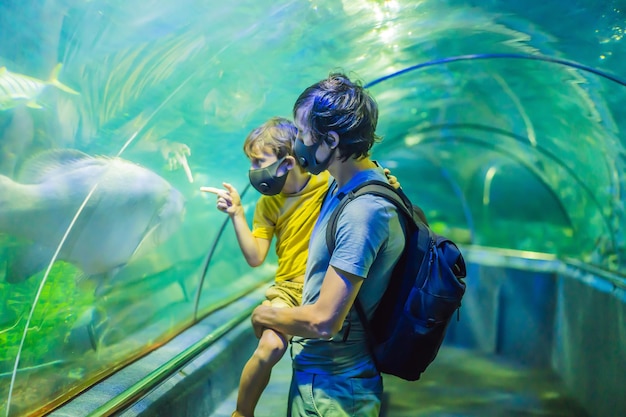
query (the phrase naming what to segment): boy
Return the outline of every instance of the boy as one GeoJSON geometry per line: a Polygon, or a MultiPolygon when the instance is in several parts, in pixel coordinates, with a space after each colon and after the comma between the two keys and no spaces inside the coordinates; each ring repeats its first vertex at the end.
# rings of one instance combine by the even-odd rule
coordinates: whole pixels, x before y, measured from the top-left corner
{"type": "MultiPolygon", "coordinates": [[[[274,284],[265,292],[270,305],[276,307],[293,307],[300,304],[310,233],[318,216],[322,200],[328,188],[329,175],[312,176],[297,165],[292,149],[297,133],[294,124],[285,118],[275,117],[249,133],[242,148],[252,164],[249,173],[250,183],[263,194],[256,205],[252,230],[248,226],[239,194],[231,184],[223,183],[225,190],[209,187],[201,187],[202,191],[215,193],[218,197],[217,208],[230,216],[243,255],[250,266],[256,267],[264,262],[274,235],[276,236],[276,249],[278,264],[274,284]]],[[[270,378],[272,368],[282,357],[288,345],[288,335],[267,328],[260,336],[257,348],[243,369],[240,381],[236,410],[231,416],[252,417],[257,403],[270,378]]]]}

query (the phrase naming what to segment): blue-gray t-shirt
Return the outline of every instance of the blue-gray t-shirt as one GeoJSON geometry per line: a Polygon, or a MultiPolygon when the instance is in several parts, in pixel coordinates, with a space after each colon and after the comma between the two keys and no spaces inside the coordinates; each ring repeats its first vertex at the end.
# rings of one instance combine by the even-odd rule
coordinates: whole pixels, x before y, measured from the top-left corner
{"type": "MultiPolygon", "coordinates": [[[[317,222],[311,236],[302,301],[303,305],[314,303],[318,299],[321,286],[329,265],[363,278],[364,282],[360,289],[358,297],[370,318],[387,286],[391,272],[403,251],[405,242],[402,225],[395,207],[392,203],[381,197],[365,195],[346,205],[338,220],[333,255],[329,254],[325,237],[327,223],[332,212],[339,204],[338,195],[348,192],[364,181],[372,179],[387,181],[383,171],[377,168],[360,172],[339,190],[329,192],[324,202],[317,222]]],[[[292,340],[292,356],[294,369],[323,374],[345,374],[349,376],[369,376],[376,372],[367,347],[363,330],[356,311],[352,309],[343,324],[341,331],[330,339],[309,339],[295,336],[292,340]],[[343,340],[347,331],[349,338],[343,340]]]]}

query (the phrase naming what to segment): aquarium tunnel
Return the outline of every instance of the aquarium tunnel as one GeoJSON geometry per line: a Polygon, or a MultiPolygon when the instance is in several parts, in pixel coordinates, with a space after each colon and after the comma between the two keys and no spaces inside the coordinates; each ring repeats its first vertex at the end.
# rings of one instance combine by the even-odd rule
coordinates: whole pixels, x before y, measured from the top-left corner
{"type": "MultiPolygon", "coordinates": [[[[467,263],[467,288],[458,320],[451,323],[441,352],[419,381],[409,382],[386,376],[382,416],[569,416],[614,417],[626,415],[626,183],[626,2],[622,0],[523,1],[517,0],[235,0],[227,2],[188,0],[9,0],[0,2],[0,416],[230,416],[241,369],[256,346],[249,313],[263,301],[277,264],[273,250],[260,268],[247,266],[227,215],[216,209],[216,196],[200,192],[200,187],[231,183],[240,193],[250,222],[259,193],[248,185],[249,162],[241,147],[248,132],[273,116],[292,117],[293,102],[306,87],[338,70],[365,84],[381,109],[377,133],[384,139],[373,147],[372,157],[396,176],[406,194],[426,212],[433,230],[458,242],[467,263]]],[[[276,367],[256,416],[285,416],[290,373],[288,354],[276,367]]]]}

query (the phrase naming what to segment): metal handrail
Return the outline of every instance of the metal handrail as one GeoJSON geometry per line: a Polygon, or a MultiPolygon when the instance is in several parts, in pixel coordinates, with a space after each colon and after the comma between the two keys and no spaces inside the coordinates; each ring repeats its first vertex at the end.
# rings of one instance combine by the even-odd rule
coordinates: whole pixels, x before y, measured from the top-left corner
{"type": "Polygon", "coordinates": [[[227,333],[238,324],[249,318],[252,312],[257,305],[253,305],[240,312],[235,316],[195,343],[174,357],[164,365],[156,369],[112,399],[103,404],[91,412],[87,417],[93,417],[110,416],[120,412],[128,408],[152,391],[169,378],[173,374],[181,369],[227,333]]]}

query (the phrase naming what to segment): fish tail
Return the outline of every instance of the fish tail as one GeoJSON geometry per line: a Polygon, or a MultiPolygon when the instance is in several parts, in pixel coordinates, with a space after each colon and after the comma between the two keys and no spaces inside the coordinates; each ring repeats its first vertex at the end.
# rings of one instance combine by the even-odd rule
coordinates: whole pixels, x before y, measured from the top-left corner
{"type": "Polygon", "coordinates": [[[76,95],[79,95],[79,93],[71,88],[65,85],[58,80],[58,76],[62,67],[62,63],[58,63],[54,68],[47,83],[54,86],[59,89],[68,93],[76,95]]]}

